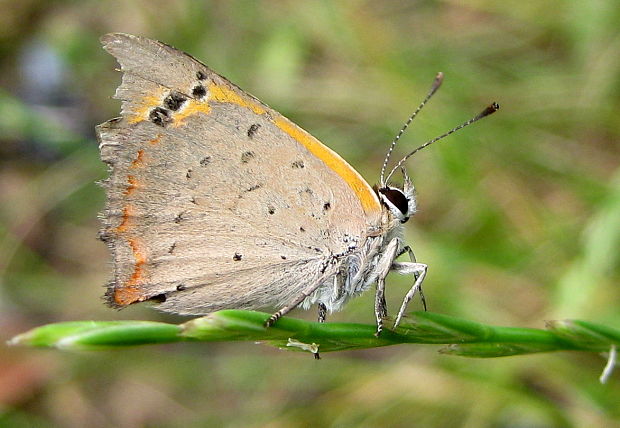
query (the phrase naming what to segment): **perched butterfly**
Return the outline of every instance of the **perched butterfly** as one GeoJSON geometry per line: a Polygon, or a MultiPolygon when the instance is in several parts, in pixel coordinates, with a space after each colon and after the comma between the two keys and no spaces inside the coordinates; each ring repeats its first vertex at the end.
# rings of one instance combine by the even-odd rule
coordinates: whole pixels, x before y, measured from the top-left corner
{"type": "Polygon", "coordinates": [[[375,310],[378,334],[387,311],[384,295],[386,277],[391,271],[412,276],[413,281],[395,320],[398,325],[411,298],[420,291],[428,266],[416,262],[412,250],[402,239],[403,224],[416,212],[415,188],[402,165],[414,152],[499,109],[494,103],[474,118],[423,145],[400,160],[386,176],[386,169],[392,149],[411,120],[442,83],[442,73],[438,74],[428,95],[394,140],[383,164],[379,185],[373,188],[347,162],[304,130],[189,55],[155,40],[118,33],[102,36],[103,47],[118,59],[124,76],[115,96],[122,101],[122,116],[97,126],[102,160],[110,166],[111,176],[103,182],[108,194],[101,237],[111,248],[115,272],[106,295],[111,306],[120,307],[148,300],[157,302],[160,310],[182,314],[205,314],[225,308],[252,309],[279,308],[266,323],[270,325],[293,308],[318,305],[319,320],[324,322],[327,312],[340,310],[347,300],[376,284],[375,310]],[[391,178],[399,170],[403,176],[402,188],[389,183],[391,178]],[[411,261],[395,261],[402,254],[408,254],[411,261]]]}

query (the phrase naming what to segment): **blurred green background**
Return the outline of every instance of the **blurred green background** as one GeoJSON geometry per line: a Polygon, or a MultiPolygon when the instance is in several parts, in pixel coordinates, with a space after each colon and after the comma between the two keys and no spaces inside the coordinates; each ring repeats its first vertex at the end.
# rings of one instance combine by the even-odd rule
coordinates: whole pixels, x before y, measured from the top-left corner
{"type": "MultiPolygon", "coordinates": [[[[391,139],[426,92],[437,70],[445,72],[445,84],[401,141],[400,154],[472,116],[493,100],[503,105],[499,113],[416,155],[407,165],[418,190],[420,211],[407,225],[407,240],[430,271],[424,286],[431,310],[491,324],[542,328],[548,319],[579,318],[619,327],[620,271],[620,124],[620,11],[617,0],[567,1],[278,1],[0,1],[0,320],[3,340],[37,325],[64,320],[140,319],[182,321],[140,305],[116,313],[99,300],[110,271],[107,249],[96,237],[105,194],[93,182],[106,176],[94,138],[93,126],[119,114],[120,102],[110,99],[120,80],[114,59],[99,47],[98,36],[115,30],[153,37],[183,49],[304,127],[345,157],[371,184],[377,181],[382,158],[391,139]]],[[[305,426],[420,427],[603,427],[620,425],[620,372],[603,387],[597,380],[606,360],[596,355],[567,353],[483,360],[441,356],[434,346],[405,346],[325,355],[322,360],[252,344],[180,344],[85,354],[0,347],[0,426],[36,427],[301,427],[305,426]]],[[[352,302],[331,320],[374,323],[371,292],[352,302]]],[[[393,312],[409,284],[395,275],[388,280],[388,303],[393,312]]],[[[316,312],[295,311],[292,316],[313,319],[316,312]]]]}

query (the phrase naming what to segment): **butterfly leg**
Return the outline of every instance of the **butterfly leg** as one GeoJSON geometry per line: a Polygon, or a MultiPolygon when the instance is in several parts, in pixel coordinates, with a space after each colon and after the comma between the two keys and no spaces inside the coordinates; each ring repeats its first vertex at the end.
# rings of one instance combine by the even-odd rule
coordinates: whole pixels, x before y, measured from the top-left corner
{"type": "Polygon", "coordinates": [[[324,280],[322,279],[317,281],[310,287],[302,292],[302,294],[298,297],[290,304],[282,308],[270,316],[270,317],[265,323],[265,327],[270,327],[275,324],[276,321],[298,306],[300,304],[315,291],[320,287],[324,280]]]}
{"type": "MultiPolygon", "coordinates": [[[[399,256],[403,255],[404,253],[408,253],[409,258],[412,263],[416,263],[417,261],[414,253],[412,249],[409,245],[408,245],[404,247],[398,255],[399,256]]],[[[419,292],[419,293],[424,310],[425,311],[427,311],[427,305],[426,300],[420,283],[419,292]]],[[[417,280],[419,276],[419,273],[414,273],[414,284],[417,280]]]]}
{"type": "Polygon", "coordinates": [[[326,319],[327,309],[327,308],[324,303],[319,303],[318,306],[318,322],[320,323],[324,323],[326,319]]]}
{"type": "Polygon", "coordinates": [[[377,327],[375,335],[378,338],[383,328],[383,320],[387,315],[387,306],[385,296],[385,280],[392,267],[394,259],[397,257],[401,242],[397,237],[388,244],[377,265],[377,280],[375,300],[375,312],[377,327]]]}
{"type": "Polygon", "coordinates": [[[379,337],[383,329],[383,320],[387,315],[387,306],[385,298],[385,277],[377,278],[377,284],[375,300],[375,312],[377,327],[375,334],[376,337],[379,337]]]}
{"type": "MultiPolygon", "coordinates": [[[[396,318],[393,328],[398,327],[406,310],[409,303],[416,293],[419,292],[422,296],[421,287],[427,273],[427,265],[414,262],[394,262],[392,265],[392,269],[399,274],[410,275],[414,275],[415,281],[413,285],[404,298],[396,318]]],[[[425,307],[426,307],[424,298],[422,297],[425,307]]]]}

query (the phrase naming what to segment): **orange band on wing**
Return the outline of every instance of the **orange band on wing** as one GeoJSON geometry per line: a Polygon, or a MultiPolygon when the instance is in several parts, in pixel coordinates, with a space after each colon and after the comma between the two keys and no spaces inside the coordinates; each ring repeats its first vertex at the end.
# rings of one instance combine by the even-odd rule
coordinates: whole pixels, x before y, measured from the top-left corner
{"type": "MultiPolygon", "coordinates": [[[[312,154],[320,159],[330,168],[335,172],[351,187],[358,197],[365,212],[368,213],[380,211],[381,207],[378,199],[375,193],[365,180],[342,158],[335,152],[324,145],[318,140],[282,116],[278,116],[273,120],[275,125],[309,150],[312,154]]],[[[210,95],[209,99],[221,102],[226,102],[233,103],[248,108],[258,115],[266,114],[266,109],[248,97],[242,97],[229,88],[223,85],[217,85],[212,83],[209,87],[210,95]]]]}
{"type": "Polygon", "coordinates": [[[124,193],[127,196],[131,195],[136,189],[139,186],[138,181],[135,176],[131,175],[128,175],[127,182],[128,180],[128,185],[124,193]]]}
{"type": "Polygon", "coordinates": [[[211,112],[211,108],[207,102],[191,99],[185,104],[181,110],[173,115],[173,122],[172,124],[176,127],[180,126],[184,123],[184,119],[188,117],[198,113],[202,113],[207,115],[211,112]]]}
{"type": "Polygon", "coordinates": [[[315,156],[321,160],[331,169],[335,172],[349,185],[359,198],[363,208],[366,213],[377,211],[381,209],[379,201],[375,193],[365,180],[340,156],[311,135],[292,123],[287,119],[283,117],[277,117],[274,121],[275,125],[309,150],[315,156]]]}
{"type": "Polygon", "coordinates": [[[141,248],[139,241],[133,238],[129,240],[129,244],[132,250],[135,260],[134,271],[130,279],[126,285],[129,286],[134,286],[140,283],[142,279],[143,273],[143,267],[146,263],[146,256],[144,252],[141,248]]]}
{"type": "Polygon", "coordinates": [[[226,86],[211,83],[209,86],[209,99],[214,101],[232,103],[248,108],[258,115],[264,114],[267,111],[261,106],[248,97],[242,97],[226,86]]]}
{"type": "Polygon", "coordinates": [[[168,90],[166,87],[160,86],[158,89],[158,93],[154,95],[147,95],[142,98],[137,105],[135,109],[127,118],[128,123],[132,124],[140,122],[146,120],[148,116],[151,109],[160,105],[165,95],[168,90]]]}
{"type": "Polygon", "coordinates": [[[135,157],[131,164],[131,168],[139,168],[144,166],[144,149],[139,149],[135,157]]]}
{"type": "Polygon", "coordinates": [[[211,83],[208,88],[207,97],[207,101],[192,99],[188,100],[179,112],[173,114],[173,125],[178,127],[183,124],[184,119],[197,113],[210,114],[211,108],[209,102],[214,101],[224,103],[233,103],[249,109],[255,113],[261,115],[266,112],[264,108],[249,98],[241,96],[226,86],[211,83]]]}
{"type": "Polygon", "coordinates": [[[113,299],[116,304],[120,306],[125,306],[137,302],[146,300],[147,296],[143,293],[143,289],[140,286],[144,279],[144,265],[146,264],[147,258],[145,253],[141,246],[140,242],[136,238],[131,238],[128,240],[135,260],[134,270],[127,283],[114,289],[113,299]]]}
{"type": "Polygon", "coordinates": [[[117,288],[114,289],[113,298],[115,304],[119,306],[126,306],[133,303],[146,300],[142,295],[141,288],[134,286],[125,286],[127,287],[117,288]]]}
{"type": "MultiPolygon", "coordinates": [[[[282,116],[277,116],[272,119],[275,125],[295,140],[301,144],[336,173],[348,184],[358,197],[363,209],[367,214],[376,212],[381,210],[379,199],[368,183],[341,157],[318,140],[282,116]]],[[[180,126],[184,123],[184,119],[197,113],[210,114],[211,110],[209,102],[232,103],[248,109],[258,115],[262,115],[267,112],[266,108],[250,97],[238,93],[231,88],[224,84],[217,84],[212,81],[209,85],[205,100],[189,99],[183,107],[177,112],[173,113],[173,126],[180,126]]],[[[135,114],[128,119],[130,123],[138,122],[148,117],[148,109],[161,103],[162,94],[157,97],[144,97],[141,108],[136,110],[135,114]]]]}
{"type": "Polygon", "coordinates": [[[134,211],[132,205],[128,205],[123,208],[122,219],[120,225],[115,229],[119,233],[125,233],[129,225],[130,217],[134,216],[134,211]]]}

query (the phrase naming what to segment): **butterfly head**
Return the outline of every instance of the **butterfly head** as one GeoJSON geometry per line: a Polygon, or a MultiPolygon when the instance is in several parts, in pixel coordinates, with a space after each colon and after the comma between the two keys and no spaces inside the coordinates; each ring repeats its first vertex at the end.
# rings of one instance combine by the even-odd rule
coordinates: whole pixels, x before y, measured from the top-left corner
{"type": "Polygon", "coordinates": [[[403,183],[402,187],[398,187],[387,184],[380,187],[375,187],[377,193],[381,202],[389,211],[392,215],[402,223],[405,223],[417,210],[415,194],[415,189],[412,182],[405,169],[402,167],[403,179],[403,183]]]}
{"type": "Polygon", "coordinates": [[[404,224],[416,211],[416,203],[414,187],[404,168],[404,164],[412,155],[434,143],[471,124],[495,112],[499,109],[499,104],[494,102],[486,107],[482,112],[472,118],[444,133],[432,139],[427,141],[410,152],[398,161],[394,167],[386,175],[388,163],[395,147],[401,137],[413,120],[439,88],[443,80],[443,73],[439,72],[436,76],[432,85],[428,93],[424,99],[413,113],[407,120],[393,140],[387,152],[381,169],[380,178],[380,185],[374,188],[381,202],[395,218],[399,219],[404,224]],[[403,174],[403,184],[402,188],[392,186],[388,184],[393,174],[400,169],[403,174]]]}

